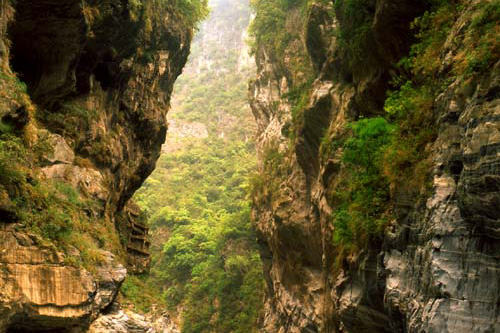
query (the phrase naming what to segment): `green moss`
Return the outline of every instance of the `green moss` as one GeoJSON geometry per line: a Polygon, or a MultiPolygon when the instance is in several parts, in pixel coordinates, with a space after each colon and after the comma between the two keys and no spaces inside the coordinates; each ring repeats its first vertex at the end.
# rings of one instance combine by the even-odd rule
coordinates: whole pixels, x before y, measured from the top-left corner
{"type": "Polygon", "coordinates": [[[18,137],[8,134],[4,134],[0,136],[0,184],[1,184],[8,189],[11,189],[11,194],[15,191],[14,187],[18,184],[23,182],[26,174],[26,168],[22,165],[27,164],[27,152],[21,139],[18,137]]]}
{"type": "Polygon", "coordinates": [[[298,84],[292,87],[286,95],[282,96],[287,99],[291,106],[291,111],[293,128],[290,132],[290,134],[294,135],[296,131],[300,126],[303,120],[303,114],[306,107],[309,101],[312,89],[313,78],[309,78],[304,82],[298,84]]]}
{"type": "MultiPolygon", "coordinates": [[[[19,80],[17,76],[12,72],[3,67],[0,67],[0,117],[3,117],[5,111],[25,105],[28,98],[27,91],[27,87],[25,83],[19,80]]],[[[2,132],[6,132],[8,129],[3,126],[2,132]]]]}

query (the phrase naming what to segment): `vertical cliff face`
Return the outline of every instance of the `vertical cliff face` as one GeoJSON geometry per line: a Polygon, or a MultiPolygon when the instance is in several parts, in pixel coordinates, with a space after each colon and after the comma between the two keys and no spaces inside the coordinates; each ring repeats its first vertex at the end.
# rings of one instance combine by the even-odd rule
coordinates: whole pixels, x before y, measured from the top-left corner
{"type": "MultiPolygon", "coordinates": [[[[254,186],[253,217],[258,230],[268,290],[264,331],[276,332],[499,332],[499,210],[498,143],[499,137],[499,85],[498,40],[485,41],[476,32],[487,25],[484,35],[498,30],[498,1],[450,2],[445,6],[427,2],[378,0],[372,1],[312,1],[283,8],[288,17],[281,25],[288,37],[281,50],[255,27],[258,76],[250,88],[251,105],[259,127],[261,183],[254,186]],[[371,141],[365,141],[359,129],[371,119],[387,127],[390,138],[382,144],[383,153],[376,155],[371,141]],[[350,154],[358,142],[363,143],[369,157],[365,165],[350,154]],[[372,176],[379,160],[383,161],[375,179],[357,176],[372,176]],[[492,52],[481,58],[480,46],[492,52]],[[411,23],[419,17],[414,29],[410,29],[411,23]],[[353,12],[349,4],[359,5],[353,12]]],[[[381,126],[372,138],[383,138],[381,126]]]]}
{"type": "Polygon", "coordinates": [[[92,320],[113,301],[127,271],[141,272],[147,269],[149,259],[147,233],[138,208],[129,199],[154,168],[167,130],[165,118],[173,85],[187,59],[192,30],[171,5],[155,1],[83,1],[75,0],[53,1],[5,0],[0,3],[1,108],[0,113],[1,150],[0,217],[0,331],[13,330],[85,331],[92,320]]]}

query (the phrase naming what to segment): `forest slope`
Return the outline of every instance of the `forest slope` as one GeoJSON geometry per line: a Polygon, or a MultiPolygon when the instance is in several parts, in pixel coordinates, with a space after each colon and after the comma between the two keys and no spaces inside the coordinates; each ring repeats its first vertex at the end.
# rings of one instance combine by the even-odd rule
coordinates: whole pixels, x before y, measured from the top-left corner
{"type": "Polygon", "coordinates": [[[254,70],[245,42],[245,33],[250,17],[248,3],[244,0],[220,0],[211,2],[212,12],[202,25],[193,42],[191,56],[183,74],[176,83],[172,111],[169,115],[170,126],[166,144],[155,171],[135,196],[137,201],[150,215],[149,224],[153,235],[151,275],[126,281],[124,291],[126,296],[148,312],[156,303],[166,306],[177,318],[183,332],[256,332],[263,301],[263,278],[254,230],[250,224],[249,175],[255,171],[256,163],[253,141],[255,126],[246,96],[248,80],[254,70]]]}

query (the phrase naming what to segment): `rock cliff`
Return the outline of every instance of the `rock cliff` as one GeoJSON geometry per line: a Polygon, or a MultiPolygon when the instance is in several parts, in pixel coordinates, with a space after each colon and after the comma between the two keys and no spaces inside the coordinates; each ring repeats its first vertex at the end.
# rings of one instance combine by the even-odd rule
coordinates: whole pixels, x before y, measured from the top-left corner
{"type": "Polygon", "coordinates": [[[71,332],[86,331],[91,322],[114,301],[127,272],[142,272],[147,270],[149,260],[147,231],[138,208],[129,199],[154,168],[167,130],[165,119],[174,82],[186,62],[193,29],[171,4],[158,1],[2,0],[0,4],[0,60],[1,64],[0,139],[0,331],[30,331],[71,332]]]}
{"type": "Polygon", "coordinates": [[[269,332],[499,332],[500,269],[499,155],[500,125],[498,39],[485,42],[489,33],[498,33],[498,1],[438,1],[369,1],[320,1],[298,2],[283,9],[286,19],[274,24],[283,30],[276,41],[254,26],[258,74],[250,89],[251,105],[259,127],[260,181],[254,187],[253,219],[257,227],[268,291],[263,330],[269,332]],[[367,124],[366,119],[379,119],[383,116],[396,127],[389,132],[396,137],[384,146],[382,158],[372,154],[367,166],[353,164],[357,157],[343,156],[357,141],[356,124],[367,124]],[[379,178],[359,181],[361,185],[349,180],[360,170],[368,170],[379,158],[383,160],[379,178]],[[375,217],[379,218],[378,231],[359,229],[375,217]],[[356,212],[366,213],[354,227],[352,221],[356,212]],[[368,183],[379,192],[361,191],[368,183]],[[366,197],[378,199],[352,206],[366,197]],[[280,35],[287,37],[280,47],[280,35]],[[481,53],[481,46],[492,53],[481,53]],[[402,110],[399,117],[393,109],[402,110]]]}

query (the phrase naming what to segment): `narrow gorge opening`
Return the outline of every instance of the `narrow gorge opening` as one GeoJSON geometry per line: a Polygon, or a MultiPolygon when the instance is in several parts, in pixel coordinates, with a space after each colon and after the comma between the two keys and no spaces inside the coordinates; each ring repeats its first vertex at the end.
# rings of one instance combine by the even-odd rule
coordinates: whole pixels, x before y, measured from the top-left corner
{"type": "Polygon", "coordinates": [[[254,142],[256,125],[248,103],[248,82],[255,74],[255,60],[250,56],[247,41],[247,29],[250,19],[249,0],[214,0],[210,2],[211,12],[205,21],[201,23],[192,43],[190,56],[181,76],[177,79],[172,97],[172,106],[168,116],[169,127],[167,137],[155,170],[135,195],[134,200],[149,217],[148,225],[152,242],[151,249],[152,260],[150,274],[143,276],[129,276],[121,288],[127,302],[134,304],[135,311],[149,312],[156,306],[167,307],[175,322],[182,325],[183,332],[251,332],[255,327],[262,305],[264,285],[256,238],[250,220],[250,175],[256,171],[257,162],[254,142]]]}
{"type": "Polygon", "coordinates": [[[0,0],[0,332],[182,333],[499,332],[500,148],[500,0],[0,0]],[[168,141],[162,146],[167,130],[166,115],[170,108],[168,141]]]}

